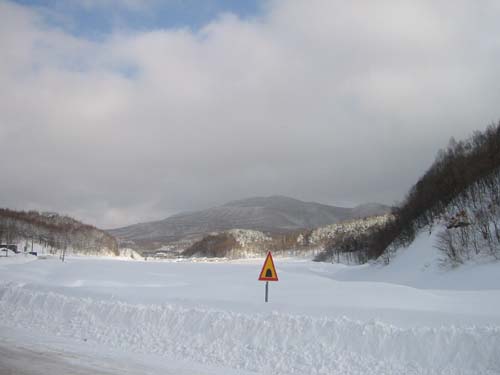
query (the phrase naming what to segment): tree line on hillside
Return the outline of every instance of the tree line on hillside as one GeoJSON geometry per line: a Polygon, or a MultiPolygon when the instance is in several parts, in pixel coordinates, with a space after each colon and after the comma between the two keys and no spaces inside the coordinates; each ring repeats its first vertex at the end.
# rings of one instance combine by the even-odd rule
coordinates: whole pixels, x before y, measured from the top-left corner
{"type": "Polygon", "coordinates": [[[322,252],[317,255],[314,260],[324,262],[333,262],[351,264],[361,264],[378,257],[373,250],[372,244],[380,239],[376,237],[384,232],[381,230],[389,227],[389,220],[394,220],[390,215],[387,222],[372,226],[360,231],[342,232],[338,233],[327,241],[322,252]]]}
{"type": "Polygon", "coordinates": [[[288,254],[299,254],[302,252],[311,250],[314,246],[309,243],[308,238],[312,232],[311,230],[296,230],[288,232],[268,234],[262,239],[244,244],[240,243],[230,231],[215,233],[207,235],[184,250],[181,255],[185,257],[219,257],[240,258],[244,252],[265,255],[269,250],[274,253],[283,255],[288,254]]]}
{"type": "Polygon", "coordinates": [[[240,248],[240,246],[233,236],[227,233],[219,233],[215,234],[211,234],[204,237],[200,240],[196,242],[188,248],[182,252],[182,256],[189,257],[195,256],[212,257],[224,257],[232,250],[236,248],[240,248]]]}
{"type": "Polygon", "coordinates": [[[33,243],[38,243],[52,251],[70,249],[84,253],[91,253],[96,254],[105,249],[115,254],[118,254],[118,246],[115,238],[107,233],[92,226],[84,224],[67,216],[63,216],[53,213],[42,213],[35,211],[18,211],[7,209],[0,209],[0,243],[9,244],[25,241],[26,247],[33,243]]]}
{"type": "Polygon", "coordinates": [[[394,250],[400,247],[408,246],[422,229],[427,227],[430,232],[436,223],[444,223],[446,228],[439,236],[437,247],[452,261],[459,262],[475,253],[487,252],[496,257],[500,256],[500,123],[491,125],[483,132],[477,131],[468,139],[457,142],[452,137],[447,148],[440,151],[432,165],[410,190],[403,202],[392,211],[393,218],[381,226],[372,228],[359,236],[346,236],[333,239],[326,247],[325,252],[316,259],[322,261],[328,260],[339,254],[348,254],[356,261],[362,263],[382,256],[388,263],[394,250]]]}

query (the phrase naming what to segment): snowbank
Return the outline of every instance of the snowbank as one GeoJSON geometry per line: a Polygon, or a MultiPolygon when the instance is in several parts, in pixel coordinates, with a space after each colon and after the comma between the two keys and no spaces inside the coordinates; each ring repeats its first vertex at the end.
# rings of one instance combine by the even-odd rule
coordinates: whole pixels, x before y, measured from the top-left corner
{"type": "Polygon", "coordinates": [[[183,360],[208,366],[275,374],[398,374],[472,374],[499,375],[500,368],[500,263],[471,265],[452,270],[435,267],[435,257],[440,255],[431,245],[432,239],[425,233],[409,248],[402,250],[387,267],[377,264],[349,267],[345,265],[274,259],[280,281],[270,286],[270,304],[263,303],[264,284],[257,281],[262,261],[200,263],[190,262],[148,262],[122,261],[111,258],[70,257],[64,263],[55,258],[21,264],[0,264],[0,337],[7,335],[5,327],[27,330],[34,336],[59,337],[73,343],[90,346],[99,344],[114,352],[148,354],[163,360],[183,360]]]}
{"type": "Polygon", "coordinates": [[[13,252],[9,252],[7,257],[5,255],[4,251],[0,252],[0,267],[3,266],[14,264],[21,264],[25,263],[30,262],[37,259],[35,256],[27,254],[17,254],[13,252]]]}
{"type": "Polygon", "coordinates": [[[345,318],[316,317],[278,313],[250,314],[198,307],[183,307],[177,304],[154,304],[148,305],[78,298],[10,283],[0,286],[0,316],[12,326],[35,329],[44,332],[78,339],[90,346],[94,342],[128,351],[157,354],[163,356],[265,373],[282,374],[468,374],[500,374],[500,326],[449,326],[437,328],[417,327],[406,329],[375,321],[363,322],[345,318]]]}

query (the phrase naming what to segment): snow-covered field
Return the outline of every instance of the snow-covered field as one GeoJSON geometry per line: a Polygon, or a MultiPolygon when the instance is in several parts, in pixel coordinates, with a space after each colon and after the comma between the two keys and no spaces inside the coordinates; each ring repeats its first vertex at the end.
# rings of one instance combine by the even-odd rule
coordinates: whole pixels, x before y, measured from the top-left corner
{"type": "Polygon", "coordinates": [[[23,367],[22,352],[26,355],[24,366],[28,368],[36,353],[66,361],[63,366],[89,367],[89,373],[124,374],[395,374],[500,374],[500,263],[469,264],[453,271],[437,267],[437,255],[428,236],[424,234],[409,248],[401,251],[389,266],[369,265],[352,267],[301,260],[275,259],[280,282],[270,284],[270,303],[264,304],[264,283],[257,281],[262,260],[234,262],[150,262],[89,258],[69,258],[64,264],[56,258],[38,259],[21,256],[0,259],[0,350],[10,355],[0,356],[0,370],[6,367],[6,358],[19,367],[23,367]]]}

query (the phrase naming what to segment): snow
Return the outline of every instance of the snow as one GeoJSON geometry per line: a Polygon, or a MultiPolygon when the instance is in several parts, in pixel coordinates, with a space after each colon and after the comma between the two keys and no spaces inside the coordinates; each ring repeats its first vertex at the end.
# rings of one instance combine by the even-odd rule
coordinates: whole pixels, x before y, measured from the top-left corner
{"type": "MultiPolygon", "coordinates": [[[[159,358],[152,355],[133,353],[125,353],[115,349],[111,351],[105,346],[94,343],[88,346],[86,341],[69,340],[59,336],[34,336],[31,332],[3,327],[2,332],[4,336],[0,338],[0,374],[31,375],[37,374],[66,375],[154,375],[158,374],[167,375],[220,375],[220,368],[174,360],[170,357],[167,362],[164,357],[159,358]]],[[[225,368],[223,374],[232,375],[245,375],[241,370],[235,371],[225,368]]]]}
{"type": "Polygon", "coordinates": [[[144,260],[143,256],[133,249],[129,248],[120,248],[119,251],[118,259],[126,260],[130,259],[139,260],[144,260]]]}
{"type": "Polygon", "coordinates": [[[20,264],[29,262],[33,261],[37,259],[37,257],[27,254],[22,254],[22,255],[14,253],[13,251],[9,251],[7,256],[6,257],[5,252],[1,251],[0,252],[0,266],[4,266],[14,264],[20,264]]]}
{"type": "Polygon", "coordinates": [[[226,232],[233,236],[238,243],[243,247],[253,243],[258,242],[271,241],[272,239],[264,234],[263,232],[254,230],[242,229],[232,229],[226,232]]]}
{"type": "Polygon", "coordinates": [[[180,373],[189,373],[188,368],[195,369],[190,373],[265,374],[492,374],[500,374],[500,263],[470,264],[458,269],[449,269],[438,266],[439,253],[432,246],[433,237],[423,232],[411,247],[400,250],[388,266],[377,264],[350,266],[289,259],[274,259],[280,282],[270,283],[270,303],[264,304],[264,283],[256,281],[264,259],[205,263],[128,261],[115,259],[70,257],[63,264],[57,257],[19,262],[0,257],[0,342],[28,342],[22,338],[29,331],[37,350],[55,348],[86,358],[91,350],[98,350],[101,356],[115,358],[136,367],[152,366],[150,373],[173,373],[168,364],[175,363],[180,373]]]}
{"type": "Polygon", "coordinates": [[[326,240],[331,239],[339,235],[348,233],[352,235],[358,235],[373,227],[381,226],[393,218],[389,213],[384,215],[374,216],[351,220],[337,223],[315,229],[311,234],[310,241],[313,244],[318,244],[323,242],[326,240]]]}
{"type": "Polygon", "coordinates": [[[354,281],[369,281],[386,282],[405,285],[423,289],[483,290],[494,289],[500,289],[499,263],[490,258],[485,261],[477,259],[452,270],[450,265],[445,261],[446,257],[435,248],[436,240],[439,230],[431,232],[422,231],[408,248],[400,248],[387,265],[378,264],[344,267],[334,274],[337,280],[354,281]]]}

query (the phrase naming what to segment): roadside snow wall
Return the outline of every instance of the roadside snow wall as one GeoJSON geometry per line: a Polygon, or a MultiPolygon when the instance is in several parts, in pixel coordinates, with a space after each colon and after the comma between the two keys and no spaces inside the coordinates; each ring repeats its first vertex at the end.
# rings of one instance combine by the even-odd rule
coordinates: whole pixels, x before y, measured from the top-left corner
{"type": "Polygon", "coordinates": [[[500,326],[487,326],[420,328],[404,329],[374,321],[362,322],[344,318],[322,318],[274,313],[264,314],[246,314],[206,308],[189,308],[174,304],[156,305],[135,305],[118,302],[76,298],[11,283],[0,285],[0,309],[1,323],[81,340],[83,345],[90,345],[95,342],[127,351],[153,353],[162,356],[264,373],[283,374],[455,374],[500,374],[500,326]]]}

